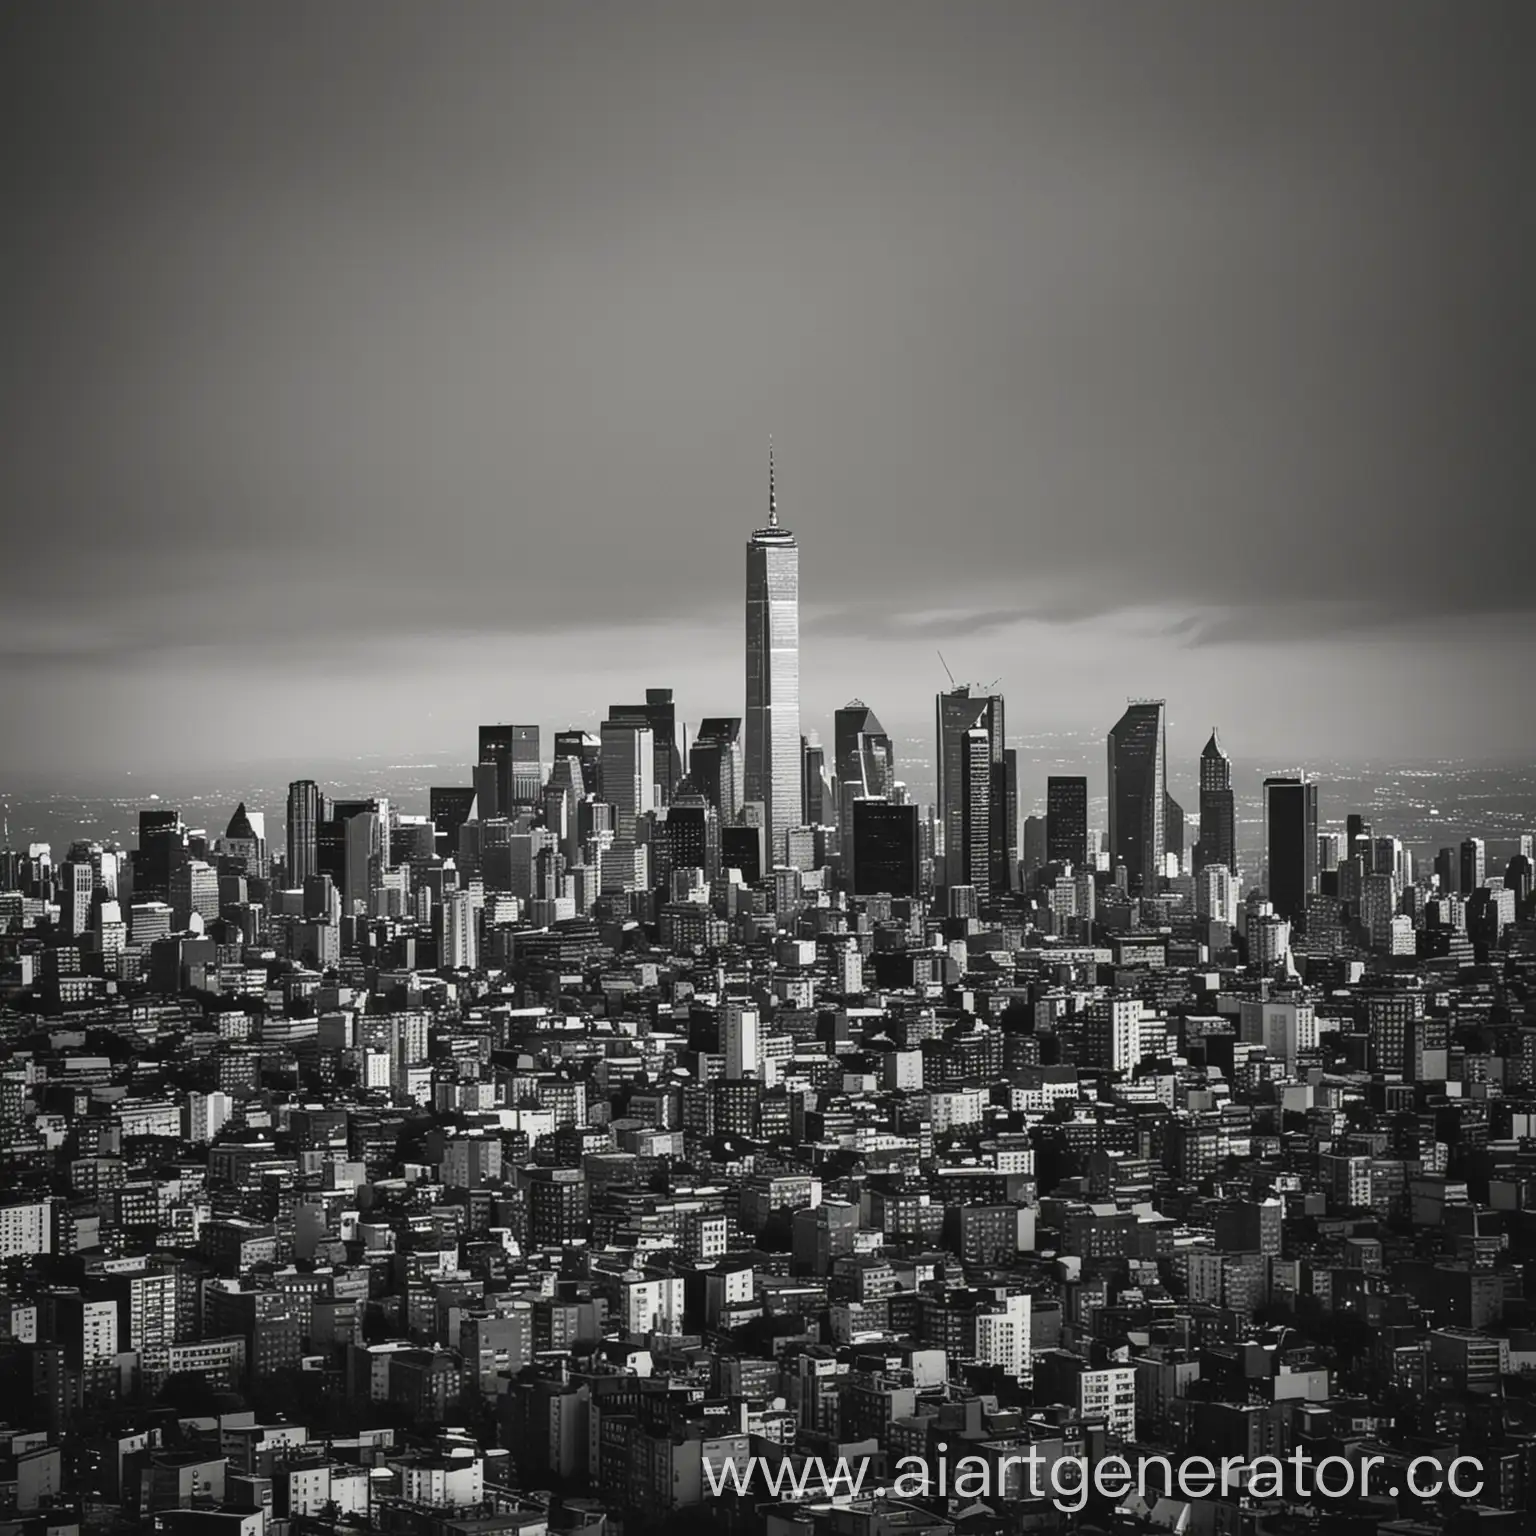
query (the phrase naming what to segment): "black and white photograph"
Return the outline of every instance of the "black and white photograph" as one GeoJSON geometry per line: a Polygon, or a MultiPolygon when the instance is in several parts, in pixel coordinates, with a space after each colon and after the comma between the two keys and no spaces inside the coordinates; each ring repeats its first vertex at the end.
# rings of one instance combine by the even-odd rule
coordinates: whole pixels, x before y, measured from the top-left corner
{"type": "Polygon", "coordinates": [[[1536,0],[0,0],[0,1536],[1531,1536],[1536,1509],[1536,0]]]}

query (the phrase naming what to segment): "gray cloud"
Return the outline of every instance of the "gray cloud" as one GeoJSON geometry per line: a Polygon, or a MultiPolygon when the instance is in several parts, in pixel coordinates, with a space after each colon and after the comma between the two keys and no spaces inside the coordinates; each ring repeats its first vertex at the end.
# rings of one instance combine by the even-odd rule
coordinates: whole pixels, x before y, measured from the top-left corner
{"type": "MultiPolygon", "coordinates": [[[[1129,12],[1062,3],[690,5],[144,3],[131,9],[55,0],[0,20],[0,108],[14,153],[0,163],[8,251],[0,311],[6,588],[0,647],[17,665],[61,668],[85,721],[117,677],[189,648],[221,650],[230,679],[248,678],[366,637],[504,639],[707,619],[734,637],[744,537],[764,513],[764,438],[776,434],[785,517],[803,536],[807,636],[1003,646],[1018,618],[1061,628],[1138,613],[1193,650],[1531,611],[1533,439],[1526,422],[1533,343],[1529,59],[1536,20],[1528,4],[1238,7],[1172,4],[1129,12]]],[[[0,703],[48,708],[49,692],[0,683],[0,703]]],[[[739,665],[720,647],[721,706],[740,692],[739,665]]],[[[45,739],[12,714],[12,742],[45,739]]]]}

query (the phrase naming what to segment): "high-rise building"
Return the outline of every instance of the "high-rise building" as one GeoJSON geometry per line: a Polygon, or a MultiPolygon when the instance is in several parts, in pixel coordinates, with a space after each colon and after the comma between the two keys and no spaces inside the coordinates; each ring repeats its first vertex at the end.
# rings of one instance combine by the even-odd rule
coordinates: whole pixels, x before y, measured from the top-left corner
{"type": "Polygon", "coordinates": [[[1194,866],[1196,871],[1213,864],[1223,865],[1229,872],[1236,872],[1235,796],[1232,787],[1231,761],[1221,746],[1217,730],[1213,727],[1210,737],[1201,755],[1199,770],[1199,839],[1194,852],[1194,866]]]}
{"type": "Polygon", "coordinates": [[[955,861],[965,835],[965,819],[969,810],[974,814],[974,795],[980,795],[979,766],[967,766],[972,748],[967,735],[977,728],[987,734],[990,768],[986,885],[989,893],[1009,889],[1007,872],[1008,844],[1005,825],[1006,785],[1004,762],[1004,701],[1001,696],[976,693],[967,685],[961,685],[936,696],[937,785],[939,810],[944,832],[947,883],[979,883],[956,872],[963,866],[970,868],[966,854],[955,861]]]}
{"type": "Polygon", "coordinates": [[[612,705],[607,717],[610,723],[646,727],[652,732],[653,776],[658,806],[669,804],[672,787],[682,775],[681,760],[676,739],[675,707],[672,688],[647,688],[644,704],[612,705]]]}
{"type": "Polygon", "coordinates": [[[172,869],[181,855],[184,838],[179,810],[141,810],[139,814],[138,849],[134,861],[134,895],[139,901],[155,900],[168,902],[172,869]]]}
{"type": "Polygon", "coordinates": [[[894,790],[894,762],[890,738],[874,713],[863,701],[855,698],[836,712],[834,718],[834,765],[837,787],[837,822],[845,838],[851,838],[853,831],[851,805],[859,798],[888,798],[894,790]]]}
{"type": "Polygon", "coordinates": [[[1263,785],[1266,865],[1266,891],[1276,914],[1294,924],[1304,921],[1308,895],[1318,892],[1318,785],[1304,777],[1268,777],[1263,785]]]}
{"type": "Polygon", "coordinates": [[[605,799],[613,808],[615,841],[631,847],[637,843],[639,818],[655,808],[654,749],[652,734],[648,726],[605,721],[601,727],[602,777],[605,799]]]}
{"type": "Polygon", "coordinates": [[[540,750],[540,728],[536,725],[498,724],[480,726],[478,762],[483,765],[493,765],[496,771],[497,813],[511,816],[518,809],[529,809],[537,803],[542,781],[540,750]]]}
{"type": "Polygon", "coordinates": [[[832,819],[825,765],[826,750],[818,741],[808,737],[802,737],[801,745],[802,761],[802,825],[810,827],[832,825],[832,819]]]}
{"type": "Polygon", "coordinates": [[[720,1030],[722,1051],[725,1058],[725,1077],[731,1081],[762,1074],[760,1016],[756,1008],[732,999],[722,1005],[720,1030]]]}
{"type": "Polygon", "coordinates": [[[475,970],[478,966],[478,950],[475,907],[472,895],[468,890],[449,890],[444,892],[442,903],[438,910],[441,929],[439,963],[441,968],[452,970],[475,970]]]}
{"type": "Polygon", "coordinates": [[[1132,701],[1108,737],[1109,830],[1111,867],[1124,864],[1131,892],[1152,891],[1163,871],[1166,849],[1166,708],[1164,700],[1132,701]]]}
{"type": "Polygon", "coordinates": [[[449,786],[434,786],[429,789],[429,818],[434,827],[436,848],[442,857],[455,857],[457,852],[460,830],[469,819],[474,808],[475,794],[473,787],[449,786]]]}
{"type": "Polygon", "coordinates": [[[764,805],[770,866],[784,859],[789,830],[800,822],[799,549],[794,534],[779,525],[772,453],[770,448],[768,523],[754,532],[747,545],[746,622],[745,799],[764,805]]]}
{"type": "Polygon", "coordinates": [[[1008,889],[1017,889],[1019,884],[1019,766],[1017,749],[1005,747],[1003,755],[1004,781],[1004,822],[1005,866],[1008,889]]]}
{"type": "Polygon", "coordinates": [[[1021,870],[1024,882],[1028,884],[1049,861],[1048,850],[1048,818],[1032,815],[1025,818],[1022,831],[1021,870]]]}
{"type": "Polygon", "coordinates": [[[570,758],[578,761],[581,767],[583,794],[600,795],[600,741],[587,731],[573,728],[555,733],[554,744],[554,755],[556,762],[570,758]]]}
{"type": "Polygon", "coordinates": [[[922,866],[919,806],[912,804],[896,804],[885,799],[863,798],[851,802],[852,826],[850,838],[850,886],[855,895],[887,894],[907,898],[921,893],[922,866]]]}
{"type": "Polygon", "coordinates": [[[963,808],[958,881],[952,854],[947,856],[947,870],[950,884],[964,884],[974,888],[978,905],[986,906],[997,888],[993,884],[993,830],[994,770],[991,733],[980,725],[964,733],[961,765],[961,783],[963,808]]]}
{"type": "Polygon", "coordinates": [[[317,873],[317,843],[318,827],[323,815],[323,797],[316,782],[301,780],[290,783],[288,788],[286,814],[287,886],[292,889],[302,888],[304,880],[317,873]]]}
{"type": "Polygon", "coordinates": [[[1461,843],[1459,853],[1460,890],[1462,895],[1468,895],[1482,887],[1486,879],[1486,850],[1484,841],[1479,838],[1468,838],[1461,843]]]}
{"type": "Polygon", "coordinates": [[[715,809],[723,823],[733,822],[740,812],[743,802],[743,774],[740,719],[733,717],[710,717],[703,720],[690,749],[689,776],[694,786],[715,809]]]}
{"type": "Polygon", "coordinates": [[[1046,862],[1081,867],[1088,861],[1088,782],[1085,776],[1053,776],[1047,779],[1046,841],[1046,862]]]}

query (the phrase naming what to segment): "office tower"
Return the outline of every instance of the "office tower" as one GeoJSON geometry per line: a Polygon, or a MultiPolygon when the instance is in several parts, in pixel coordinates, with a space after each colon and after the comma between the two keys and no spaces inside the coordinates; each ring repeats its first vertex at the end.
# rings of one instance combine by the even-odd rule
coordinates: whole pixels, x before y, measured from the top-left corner
{"type": "Polygon", "coordinates": [[[1050,860],[1048,850],[1048,818],[1032,815],[1024,819],[1022,837],[1021,867],[1024,884],[1029,884],[1035,876],[1050,860]]]}
{"type": "Polygon", "coordinates": [[[219,916],[218,875],[211,865],[201,860],[183,860],[172,872],[170,899],[176,930],[184,930],[190,925],[192,914],[197,912],[205,922],[211,922],[219,916]]]}
{"type": "Polygon", "coordinates": [[[250,812],[242,800],[226,826],[224,836],[216,842],[215,849],[221,862],[220,873],[241,873],[259,879],[267,879],[269,872],[264,812],[250,812]]]}
{"type": "Polygon", "coordinates": [[[669,804],[672,787],[682,775],[681,762],[676,740],[675,708],[672,689],[648,688],[644,704],[612,705],[607,716],[609,723],[647,728],[652,732],[653,776],[659,806],[669,804]]]}
{"type": "Polygon", "coordinates": [[[731,717],[710,717],[703,720],[690,750],[689,776],[694,786],[716,810],[723,823],[734,822],[740,813],[743,802],[743,773],[740,718],[731,717]]]}
{"type": "Polygon", "coordinates": [[[287,884],[289,888],[301,888],[305,879],[317,873],[317,843],[318,827],[323,815],[323,797],[317,784],[312,781],[303,780],[290,783],[287,796],[286,816],[287,884]]]}
{"type": "Polygon", "coordinates": [[[180,857],[183,840],[183,832],[179,810],[141,810],[139,814],[138,849],[134,861],[134,895],[140,901],[168,901],[172,869],[180,857]]]}
{"type": "Polygon", "coordinates": [[[922,861],[919,808],[914,804],[899,805],[883,799],[865,798],[851,802],[850,885],[855,895],[887,894],[901,898],[920,894],[922,861]]]}
{"type": "Polygon", "coordinates": [[[64,933],[70,937],[77,937],[85,933],[91,925],[92,901],[95,885],[95,869],[89,861],[68,860],[60,867],[59,898],[64,933]]]}
{"type": "MultiPolygon", "coordinates": [[[[969,685],[960,685],[949,692],[938,694],[936,702],[937,782],[939,810],[944,830],[947,883],[983,883],[955,873],[960,866],[971,867],[963,854],[959,866],[952,862],[964,839],[966,811],[974,809],[973,793],[980,794],[979,765],[967,766],[970,750],[969,733],[980,728],[987,736],[992,785],[989,791],[989,841],[985,882],[988,894],[1007,890],[1006,788],[1004,764],[1004,702],[1001,696],[973,693],[969,685]],[[968,790],[966,774],[970,773],[974,781],[968,790]]],[[[977,897],[985,903],[987,895],[977,897]]]]}
{"type": "Polygon", "coordinates": [[[994,793],[992,734],[978,725],[964,734],[961,760],[962,820],[960,851],[959,881],[955,882],[952,855],[947,855],[946,866],[951,884],[962,883],[975,889],[978,905],[986,907],[996,889],[992,882],[994,842],[992,813],[994,793]]]}
{"type": "Polygon", "coordinates": [[[464,890],[449,890],[444,892],[442,904],[438,909],[441,931],[439,961],[440,968],[451,970],[473,970],[478,968],[478,954],[476,916],[471,892],[464,890]]]}
{"type": "Polygon", "coordinates": [[[760,1017],[757,1009],[733,1000],[723,1004],[720,1030],[722,1050],[725,1060],[725,1077],[731,1081],[761,1074],[760,1017]]]}
{"type": "Polygon", "coordinates": [[[1110,852],[1111,866],[1125,865],[1128,887],[1132,893],[1154,891],[1164,866],[1166,847],[1166,706],[1163,700],[1133,700],[1108,737],[1108,769],[1110,852]]]}
{"type": "Polygon", "coordinates": [[[819,742],[803,736],[801,742],[802,766],[802,810],[801,823],[805,826],[822,826],[832,824],[825,767],[825,749],[819,742]]]}
{"type": "Polygon", "coordinates": [[[496,777],[496,813],[510,816],[518,809],[527,809],[536,805],[542,782],[542,768],[540,754],[540,728],[536,725],[498,724],[479,727],[478,764],[494,766],[496,777]]]}
{"type": "Polygon", "coordinates": [[[1165,794],[1165,856],[1169,866],[1179,871],[1183,870],[1185,849],[1183,808],[1171,794],[1165,794]]]}
{"type": "Polygon", "coordinates": [[[556,733],[554,740],[554,757],[557,762],[570,758],[576,759],[581,766],[583,794],[601,796],[600,769],[600,743],[596,737],[583,730],[573,728],[556,733]]]}
{"type": "Polygon", "coordinates": [[[760,826],[740,824],[723,826],[721,830],[721,860],[723,869],[740,871],[742,880],[748,885],[756,884],[767,872],[764,867],[766,856],[764,847],[765,829],[760,826]]]}
{"type": "Polygon", "coordinates": [[[1047,779],[1046,852],[1045,862],[1080,867],[1088,863],[1088,782],[1085,777],[1052,775],[1047,779]]]}
{"type": "Polygon", "coordinates": [[[449,786],[434,786],[429,789],[429,818],[435,829],[437,850],[440,856],[453,857],[457,852],[460,830],[469,819],[474,809],[475,793],[473,787],[449,786]]]}
{"type": "Polygon", "coordinates": [[[872,710],[856,697],[834,714],[834,764],[837,788],[836,821],[845,838],[851,838],[853,827],[851,805],[860,798],[889,798],[894,788],[894,759],[889,736],[872,710]]]}
{"type": "Polygon", "coordinates": [[[1200,918],[1232,924],[1237,922],[1237,886],[1226,866],[1219,864],[1205,864],[1195,878],[1196,913],[1200,918]]]}
{"type": "Polygon", "coordinates": [[[1304,921],[1307,897],[1318,890],[1317,859],[1318,785],[1304,777],[1270,777],[1263,782],[1267,894],[1276,914],[1293,923],[1304,921]]]}
{"type": "Polygon", "coordinates": [[[1195,872],[1210,864],[1222,865],[1235,876],[1236,869],[1235,797],[1232,787],[1231,762],[1221,745],[1215,727],[1201,755],[1199,770],[1199,837],[1194,856],[1195,872]]]}
{"type": "Polygon", "coordinates": [[[794,534],[779,525],[771,447],[768,525],[755,531],[747,545],[746,630],[745,800],[764,804],[770,867],[783,859],[788,829],[798,823],[800,808],[799,612],[799,550],[794,534]]]}
{"type": "Polygon", "coordinates": [[[1019,805],[1018,794],[1019,772],[1017,749],[1005,747],[1003,752],[1005,869],[1008,889],[1017,889],[1019,884],[1019,805]]]}
{"type": "Polygon", "coordinates": [[[652,836],[652,880],[658,888],[666,887],[674,870],[693,868],[701,869],[707,882],[718,878],[720,863],[719,815],[692,786],[691,781],[682,779],[676,789],[672,803],[658,814],[652,836]]]}
{"type": "Polygon", "coordinates": [[[1484,885],[1486,878],[1486,853],[1484,841],[1479,838],[1468,838],[1461,843],[1459,853],[1460,893],[1467,896],[1484,885]]]}
{"type": "Polygon", "coordinates": [[[369,911],[371,894],[384,871],[390,867],[389,846],[389,818],[387,801],[380,800],[348,817],[345,824],[342,892],[344,916],[369,911]]]}
{"type": "Polygon", "coordinates": [[[1318,843],[1318,866],[1320,874],[1336,872],[1345,857],[1345,835],[1335,831],[1319,832],[1318,843]]]}
{"type": "Polygon", "coordinates": [[[1082,1033],[1084,1064],[1116,1071],[1129,1071],[1139,1060],[1139,1038],[1142,1004],[1138,998],[1114,998],[1093,1002],[1087,1010],[1082,1033]]]}
{"type": "Polygon", "coordinates": [[[1350,859],[1358,856],[1362,862],[1361,867],[1363,875],[1375,872],[1375,843],[1372,824],[1356,812],[1346,817],[1346,841],[1345,858],[1350,859]]]}
{"type": "Polygon", "coordinates": [[[473,795],[473,820],[483,821],[505,816],[507,812],[502,804],[500,784],[501,773],[497,764],[488,762],[475,765],[471,771],[473,795]]]}
{"type": "Polygon", "coordinates": [[[648,726],[604,721],[600,732],[602,775],[605,799],[613,808],[615,841],[631,847],[637,842],[639,818],[655,808],[654,749],[652,734],[648,726]]]}

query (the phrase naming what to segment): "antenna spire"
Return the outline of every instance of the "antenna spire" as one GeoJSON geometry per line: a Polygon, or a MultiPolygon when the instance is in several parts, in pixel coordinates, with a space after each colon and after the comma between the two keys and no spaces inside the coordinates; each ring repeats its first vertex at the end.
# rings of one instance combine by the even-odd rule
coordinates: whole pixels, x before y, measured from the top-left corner
{"type": "Polygon", "coordinates": [[[775,465],[773,443],[770,434],[769,443],[769,527],[778,528],[778,517],[776,501],[775,480],[775,465]]]}

